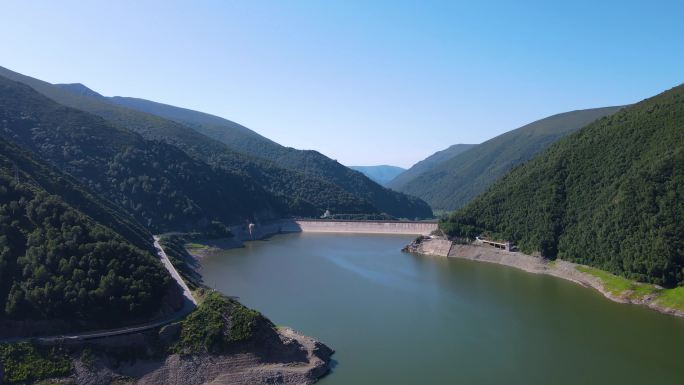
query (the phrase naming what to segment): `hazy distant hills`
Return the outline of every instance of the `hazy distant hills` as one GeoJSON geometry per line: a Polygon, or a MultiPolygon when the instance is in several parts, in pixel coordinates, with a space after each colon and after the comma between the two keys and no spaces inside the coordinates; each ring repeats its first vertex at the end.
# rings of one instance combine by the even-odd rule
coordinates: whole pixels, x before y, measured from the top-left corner
{"type": "MultiPolygon", "coordinates": [[[[453,235],[473,237],[483,232],[497,238],[513,240],[526,252],[540,251],[542,255],[587,264],[641,281],[651,282],[671,287],[684,284],[684,126],[684,84],[658,95],[625,108],[611,116],[602,118],[550,146],[547,150],[513,170],[470,204],[455,213],[443,227],[453,235]]],[[[605,109],[597,112],[609,112],[614,109],[605,109]]]]}
{"type": "Polygon", "coordinates": [[[457,155],[475,146],[475,144],[455,144],[444,150],[439,151],[420,161],[407,170],[398,175],[386,184],[387,186],[395,190],[400,191],[407,183],[424,173],[431,170],[436,166],[441,163],[452,158],[457,155]]]}
{"type": "Polygon", "coordinates": [[[376,182],[384,186],[387,186],[387,183],[406,170],[400,167],[388,165],[378,165],[376,166],[348,166],[352,169],[360,172],[376,182]]]}
{"type": "Polygon", "coordinates": [[[453,210],[463,206],[476,196],[484,191],[494,182],[513,168],[538,154],[559,139],[602,117],[611,115],[623,107],[606,107],[561,113],[534,122],[496,137],[460,153],[434,166],[427,171],[415,177],[399,188],[400,191],[422,198],[435,209],[444,210],[453,210]]]}
{"type": "MultiPolygon", "coordinates": [[[[19,74],[0,67],[0,75],[26,84],[60,104],[83,110],[102,117],[117,127],[124,127],[140,134],[147,140],[161,141],[180,150],[196,160],[227,172],[245,175],[281,200],[286,213],[297,215],[320,215],[327,207],[338,213],[375,213],[384,212],[394,216],[411,218],[431,216],[431,210],[426,203],[418,199],[386,189],[359,173],[349,169],[314,151],[300,151],[283,147],[243,127],[217,117],[186,110],[145,101],[136,104],[155,107],[155,113],[162,114],[183,113],[188,119],[182,123],[171,119],[118,104],[111,98],[106,98],[80,84],[62,85],[58,86],[19,74]],[[230,135],[223,135],[221,140],[212,138],[200,132],[198,128],[189,126],[191,121],[198,125],[220,124],[219,132],[227,131],[230,135]],[[235,138],[232,145],[228,144],[231,134],[235,138]],[[245,144],[240,149],[237,143],[245,144]]],[[[117,98],[120,103],[123,98],[117,98]]]]}

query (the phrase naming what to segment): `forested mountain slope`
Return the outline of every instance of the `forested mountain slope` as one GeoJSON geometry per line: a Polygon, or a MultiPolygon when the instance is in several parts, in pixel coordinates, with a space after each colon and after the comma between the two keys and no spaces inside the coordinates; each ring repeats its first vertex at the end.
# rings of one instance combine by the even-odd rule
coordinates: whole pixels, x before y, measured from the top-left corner
{"type": "Polygon", "coordinates": [[[249,176],[259,185],[275,194],[280,195],[289,213],[301,215],[317,215],[327,207],[331,207],[338,211],[361,212],[373,212],[377,210],[366,200],[356,197],[330,182],[301,172],[284,169],[271,162],[258,160],[232,150],[225,145],[178,123],[150,114],[119,106],[83,86],[57,86],[0,67],[0,75],[27,85],[58,103],[97,115],[120,127],[125,127],[140,134],[146,139],[160,141],[177,147],[197,160],[233,173],[241,173],[249,176]]]}
{"type": "MultiPolygon", "coordinates": [[[[368,201],[380,211],[399,217],[430,217],[432,213],[428,206],[419,200],[384,188],[361,173],[353,170],[313,150],[300,150],[283,146],[264,137],[236,123],[213,115],[142,99],[125,97],[106,98],[114,103],[128,108],[162,117],[191,128],[226,145],[232,150],[276,165],[292,172],[303,172],[306,176],[319,178],[340,187],[348,193],[368,201]]],[[[353,212],[352,208],[334,207],[336,212],[353,212]]],[[[59,85],[71,89],[75,92],[85,93],[78,90],[72,85],[59,85]]],[[[330,207],[336,205],[332,202],[323,206],[330,207]]]]}
{"type": "MultiPolygon", "coordinates": [[[[241,152],[268,159],[272,157],[272,154],[280,152],[283,146],[237,123],[214,115],[139,98],[115,96],[106,98],[114,103],[131,109],[148,113],[171,120],[192,128],[210,138],[215,139],[227,145],[232,149],[241,152]]],[[[77,92],[73,85],[67,84],[61,84],[57,86],[70,88],[73,92],[77,92]]]]}
{"type": "Polygon", "coordinates": [[[0,77],[0,136],[21,145],[75,177],[84,185],[118,205],[154,232],[177,230],[201,229],[214,220],[229,224],[259,217],[276,217],[282,210],[278,201],[248,178],[219,169],[212,169],[209,165],[191,158],[174,146],[159,142],[144,140],[141,136],[88,113],[59,105],[25,85],[0,77]]]}
{"type": "Polygon", "coordinates": [[[680,86],[594,122],[576,133],[557,142],[539,156],[516,168],[471,203],[451,216],[442,226],[450,235],[471,237],[484,232],[493,237],[513,240],[526,252],[539,252],[549,258],[560,257],[566,260],[594,266],[626,277],[668,286],[684,285],[684,130],[684,86],[680,86]]]}
{"type": "Polygon", "coordinates": [[[59,87],[0,67],[0,75],[27,84],[36,90],[61,104],[89,112],[104,118],[118,126],[125,127],[141,134],[146,139],[157,140],[177,147],[195,159],[234,173],[245,173],[261,186],[273,193],[281,196],[289,213],[301,215],[320,215],[327,207],[335,212],[366,213],[384,212],[399,217],[426,217],[432,215],[429,206],[420,200],[383,188],[359,173],[349,169],[313,151],[301,151],[296,158],[286,161],[276,161],[263,157],[256,157],[232,149],[226,144],[202,134],[194,129],[179,123],[151,114],[118,105],[94,92],[72,85],[59,87]]]}
{"type": "Polygon", "coordinates": [[[171,283],[170,278],[149,248],[149,234],[124,214],[118,213],[107,203],[89,194],[73,183],[71,178],[35,159],[28,153],[0,138],[0,324],[4,326],[1,335],[11,332],[5,322],[21,319],[23,331],[27,329],[27,320],[61,320],[73,329],[91,326],[112,326],[124,324],[154,316],[160,310],[161,300],[171,283]],[[112,229],[123,229],[121,234],[112,229]]]}
{"type": "Polygon", "coordinates": [[[618,111],[622,107],[607,107],[562,113],[539,120],[491,139],[453,157],[410,181],[400,191],[420,197],[429,203],[434,209],[453,210],[463,206],[476,196],[485,191],[488,187],[512,168],[538,154],[559,139],[602,117],[610,115],[618,111]]]}
{"type": "Polygon", "coordinates": [[[463,152],[475,146],[475,144],[456,144],[437,152],[418,162],[408,169],[399,174],[387,183],[387,187],[399,191],[409,182],[420,175],[432,169],[442,162],[446,161],[463,152]]]}

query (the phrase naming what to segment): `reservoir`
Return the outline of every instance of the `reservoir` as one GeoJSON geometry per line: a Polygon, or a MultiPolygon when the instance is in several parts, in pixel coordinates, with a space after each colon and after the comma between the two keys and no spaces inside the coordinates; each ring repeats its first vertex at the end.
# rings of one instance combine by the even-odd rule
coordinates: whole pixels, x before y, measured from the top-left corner
{"type": "Polygon", "coordinates": [[[684,385],[684,319],[658,313],[642,307],[611,302],[595,291],[555,277],[531,274],[508,267],[480,262],[405,254],[400,251],[414,236],[298,233],[277,236],[265,241],[248,242],[245,248],[227,250],[207,256],[201,261],[204,283],[228,295],[239,297],[241,302],[263,313],[277,325],[290,326],[329,345],[336,350],[333,372],[319,382],[323,385],[484,384],[663,384],[684,385]]]}

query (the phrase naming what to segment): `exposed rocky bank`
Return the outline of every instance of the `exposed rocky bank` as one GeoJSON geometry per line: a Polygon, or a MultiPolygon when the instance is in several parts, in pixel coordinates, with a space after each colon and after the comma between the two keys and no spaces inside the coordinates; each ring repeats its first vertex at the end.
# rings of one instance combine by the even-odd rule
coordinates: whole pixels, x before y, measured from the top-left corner
{"type": "Polygon", "coordinates": [[[288,328],[278,328],[275,341],[263,336],[249,343],[236,347],[232,351],[220,354],[160,354],[154,350],[171,331],[167,327],[156,336],[150,333],[130,335],[93,341],[86,345],[65,346],[73,360],[73,372],[69,377],[49,379],[49,383],[84,385],[131,384],[152,385],[243,385],[278,384],[307,385],[315,383],[318,379],[328,373],[330,360],[333,350],[313,339],[288,328]]]}
{"type": "Polygon", "coordinates": [[[419,254],[457,258],[494,263],[520,269],[530,273],[550,275],[568,280],[596,290],[603,294],[607,298],[616,302],[643,305],[660,312],[677,316],[684,317],[684,311],[665,307],[657,303],[655,296],[647,296],[639,298],[631,298],[628,293],[615,294],[606,289],[602,281],[593,275],[577,270],[581,265],[559,259],[551,261],[538,256],[532,256],[519,252],[506,251],[492,247],[467,244],[455,244],[445,238],[423,238],[413,242],[405,247],[403,251],[419,254]]]}

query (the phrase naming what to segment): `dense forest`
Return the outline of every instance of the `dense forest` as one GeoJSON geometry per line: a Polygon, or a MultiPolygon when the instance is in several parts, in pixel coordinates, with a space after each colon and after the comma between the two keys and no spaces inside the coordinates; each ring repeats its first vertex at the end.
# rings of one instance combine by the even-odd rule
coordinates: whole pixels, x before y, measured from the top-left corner
{"type": "Polygon", "coordinates": [[[74,185],[71,178],[32,158],[28,153],[0,139],[0,319],[37,320],[62,320],[74,322],[73,327],[79,325],[119,325],[153,316],[159,311],[162,299],[171,283],[170,277],[149,249],[135,245],[143,242],[150,236],[124,214],[115,213],[111,207],[74,185]],[[69,200],[96,216],[98,220],[73,207],[60,196],[51,194],[49,190],[55,190],[66,195],[69,200]],[[129,234],[131,241],[104,224],[111,224],[129,234]]]}
{"type": "MultiPolygon", "coordinates": [[[[252,158],[258,159],[260,164],[266,166],[271,163],[290,172],[301,172],[308,178],[314,178],[324,180],[352,195],[370,203],[379,211],[395,216],[413,219],[417,217],[423,218],[432,216],[431,210],[425,203],[418,199],[384,188],[361,173],[351,169],[315,151],[309,150],[300,150],[283,146],[264,137],[234,122],[208,114],[136,98],[114,97],[108,99],[119,105],[168,119],[192,128],[198,132],[223,143],[231,149],[252,158]]],[[[333,199],[329,203],[308,199],[319,207],[328,208],[336,204],[333,199]]],[[[350,207],[332,210],[345,213],[363,212],[350,207]]],[[[305,197],[299,190],[296,196],[305,197]]],[[[81,90],[77,92],[82,94],[89,92],[81,90]]]]}
{"type": "Polygon", "coordinates": [[[188,156],[176,147],[158,142],[144,140],[140,135],[113,125],[99,117],[57,104],[25,85],[0,77],[0,136],[21,145],[75,177],[90,190],[100,194],[124,209],[141,223],[154,232],[201,229],[216,220],[226,223],[242,222],[247,219],[265,219],[276,216],[286,210],[280,199],[265,191],[248,177],[212,167],[188,156]]]}
{"type": "Polygon", "coordinates": [[[492,237],[514,240],[525,253],[539,252],[546,257],[563,259],[593,266],[633,279],[669,286],[684,285],[684,149],[684,86],[679,86],[593,123],[553,145],[545,152],[515,169],[467,206],[455,213],[440,226],[452,236],[473,238],[476,234],[485,233],[492,237]]]}
{"type": "Polygon", "coordinates": [[[0,67],[0,75],[25,84],[60,104],[88,112],[103,118],[115,126],[124,127],[141,135],[145,139],[159,142],[176,147],[197,161],[208,164],[231,174],[242,174],[252,179],[258,186],[277,196],[288,213],[295,215],[312,216],[320,215],[327,209],[342,213],[387,213],[397,217],[430,217],[432,213],[428,205],[419,199],[383,188],[356,171],[351,170],[314,151],[302,151],[287,149],[252,132],[259,139],[257,155],[237,150],[218,140],[197,131],[197,127],[192,127],[142,111],[125,107],[80,85],[58,86],[22,75],[0,67]],[[283,151],[289,154],[283,157],[270,154],[279,154],[283,151]],[[268,149],[278,149],[274,153],[268,149]]]}
{"type": "Polygon", "coordinates": [[[574,132],[599,118],[615,113],[620,107],[601,108],[575,111],[554,115],[534,122],[496,137],[466,150],[435,166],[399,187],[399,191],[419,197],[429,203],[433,209],[452,211],[463,206],[494,183],[498,179],[514,167],[540,153],[557,140],[574,132]]]}

